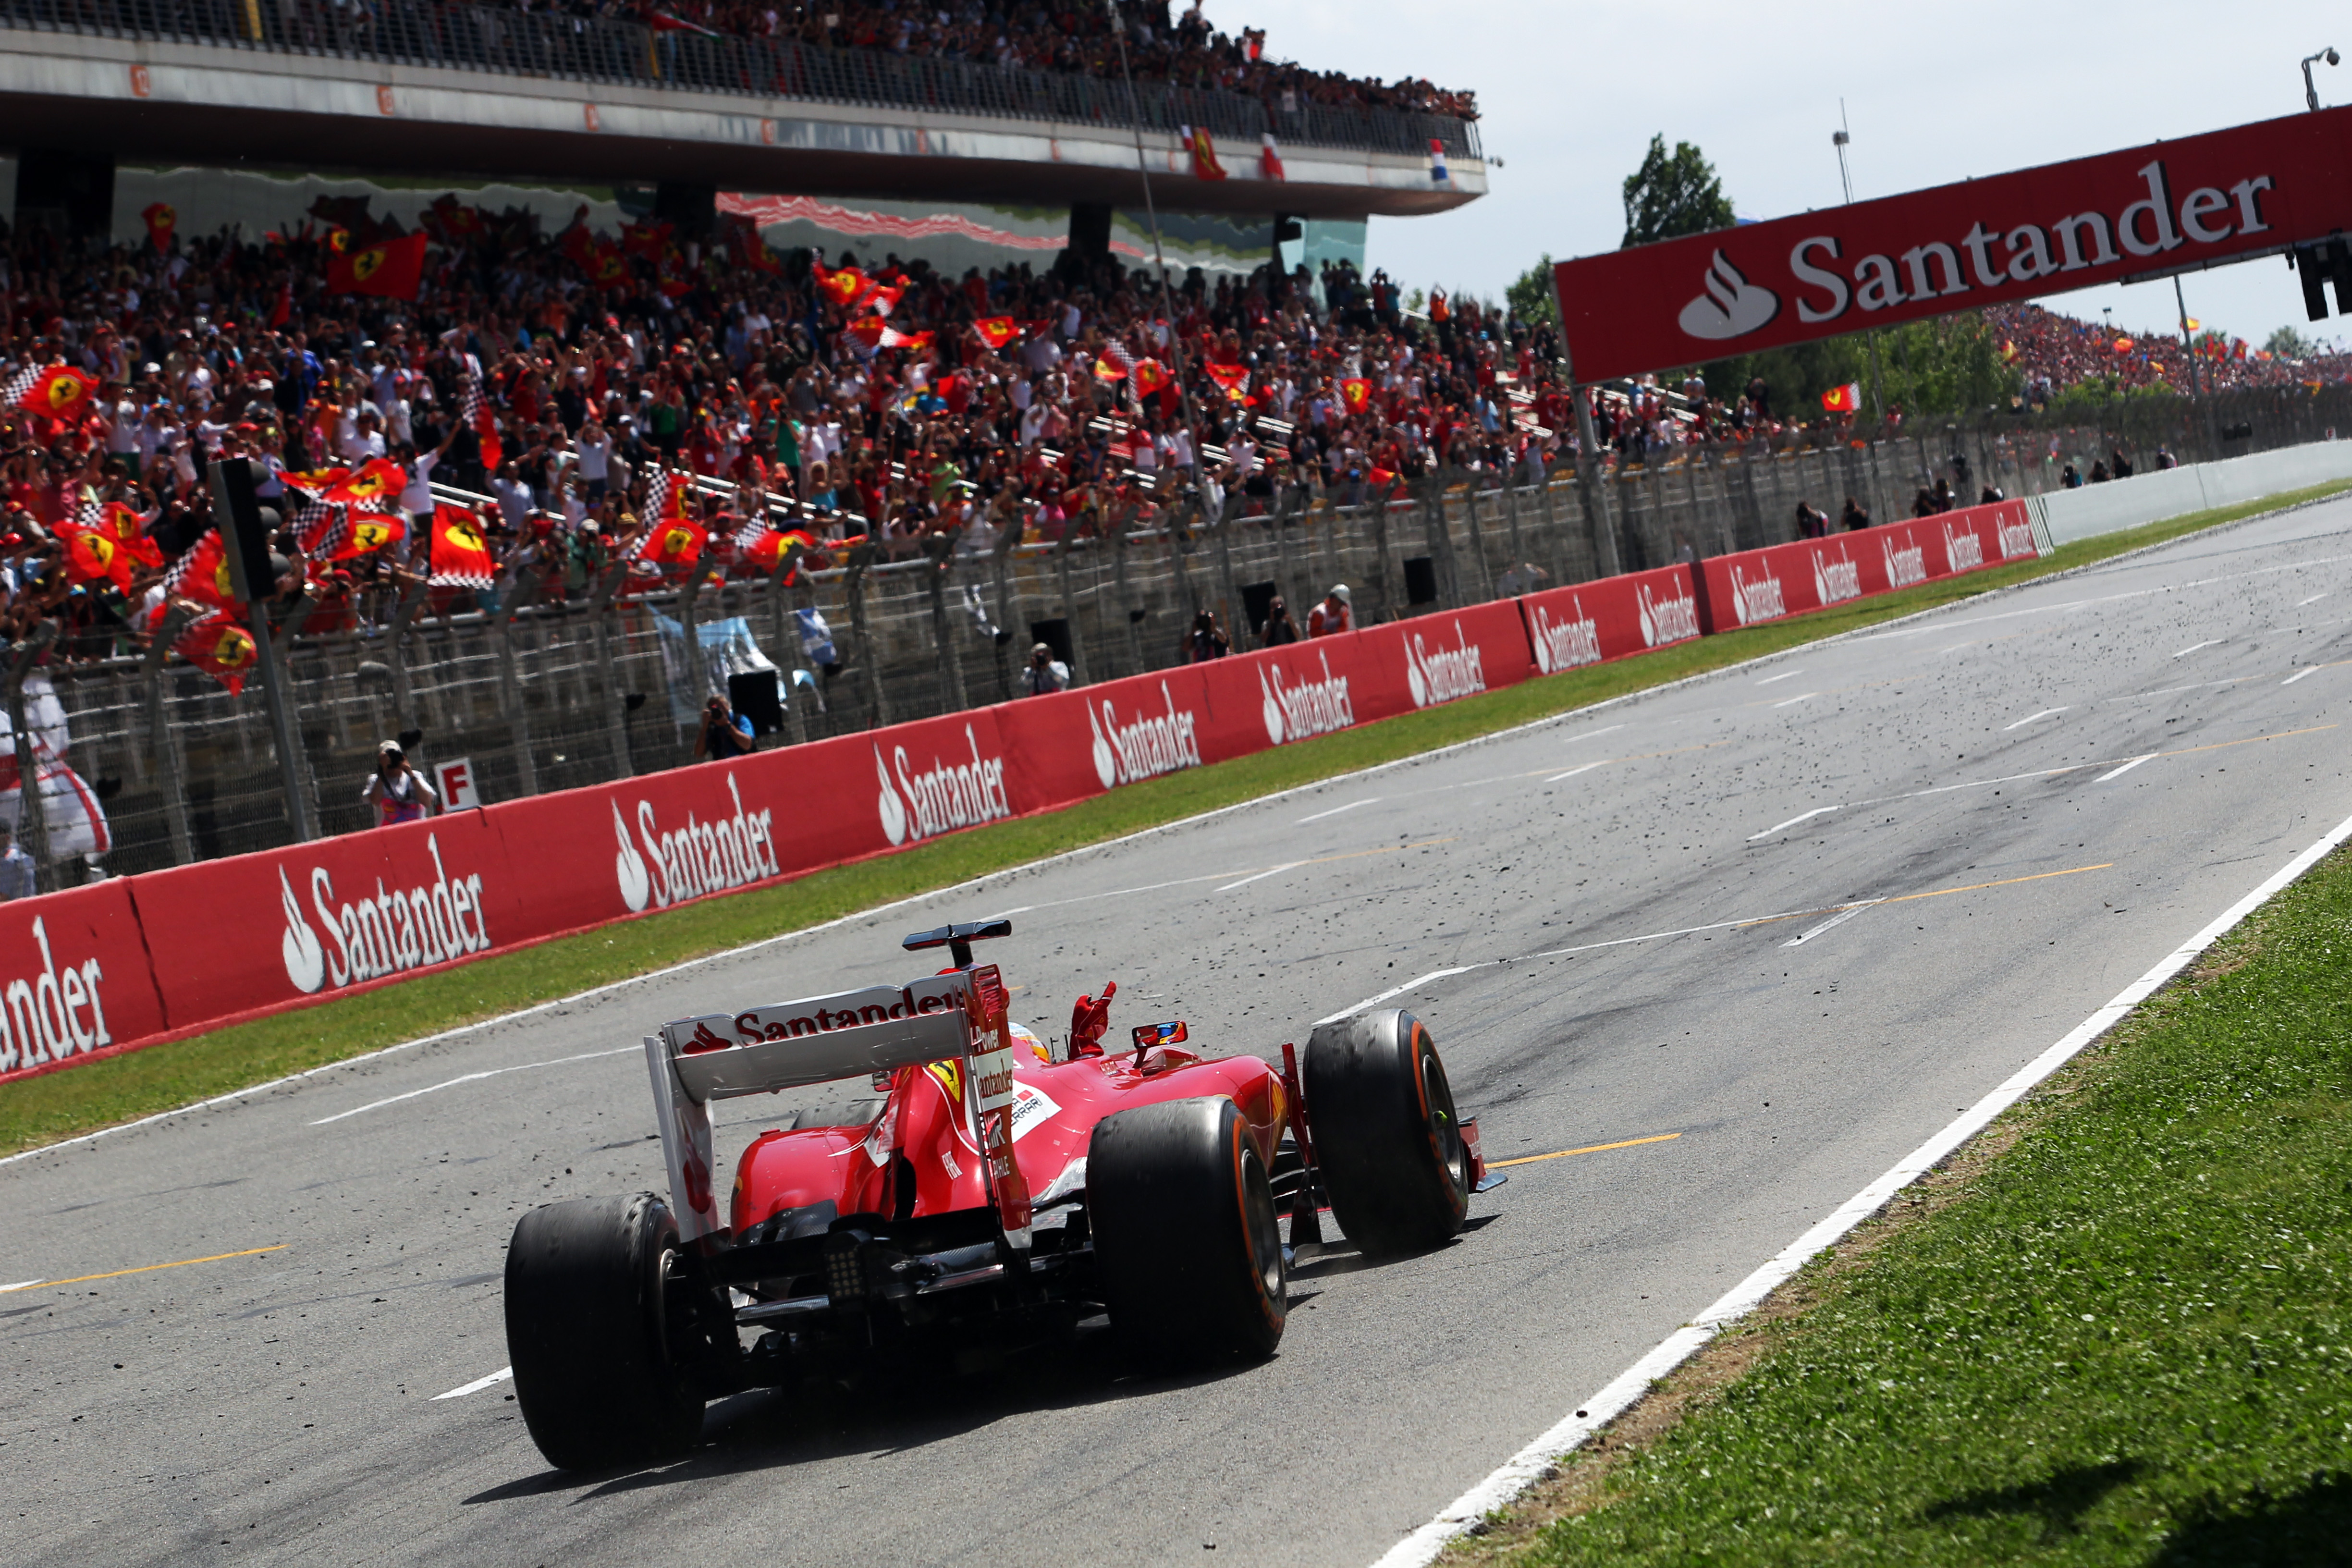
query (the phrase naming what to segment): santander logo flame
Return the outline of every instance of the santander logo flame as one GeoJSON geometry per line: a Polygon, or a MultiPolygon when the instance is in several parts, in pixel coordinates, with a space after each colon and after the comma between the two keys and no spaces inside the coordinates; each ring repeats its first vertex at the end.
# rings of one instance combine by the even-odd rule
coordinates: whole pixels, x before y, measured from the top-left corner
{"type": "Polygon", "coordinates": [[[874,754],[882,789],[879,804],[881,825],[892,846],[1012,816],[1004,779],[1005,762],[1002,757],[982,757],[973,725],[965,725],[969,761],[951,763],[935,758],[929,771],[913,771],[906,747],[895,747],[890,764],[885,765],[877,746],[874,754]]]}
{"type": "Polygon", "coordinates": [[[1445,702],[1485,690],[1481,648],[1466,636],[1458,619],[1454,625],[1458,645],[1448,648],[1442,641],[1433,650],[1417,632],[1410,637],[1406,647],[1408,685],[1417,709],[1445,702]]]}
{"type": "Polygon", "coordinates": [[[632,913],[643,911],[651,895],[651,880],[646,866],[632,843],[615,801],[611,804],[614,826],[618,846],[615,862],[616,877],[625,904],[632,913]]]}
{"type": "Polygon", "coordinates": [[[1165,680],[1160,685],[1166,710],[1160,714],[1142,714],[1129,723],[1121,723],[1109,699],[1101,700],[1099,723],[1093,704],[1087,707],[1095,765],[1105,788],[1202,765],[1202,759],[1197,742],[1197,716],[1190,710],[1178,708],[1165,680]]]}
{"type": "Polygon", "coordinates": [[[1647,584],[1637,587],[1637,614],[1645,646],[1650,647],[1696,637],[1701,635],[1696,599],[1688,591],[1672,597],[1654,598],[1647,584]]]}
{"type": "Polygon", "coordinates": [[[489,948],[480,875],[451,879],[445,870],[436,835],[428,835],[427,846],[435,878],[406,889],[387,889],[378,878],[374,893],[338,905],[332,875],[326,866],[314,866],[309,875],[309,893],[331,949],[322,949],[320,938],[305,916],[281,868],[280,873],[287,927],[280,943],[289,982],[307,994],[328,984],[336,987],[436,964],[489,948]]]}
{"type": "Polygon", "coordinates": [[[316,993],[324,983],[326,973],[324,953],[316,931],[306,922],[282,865],[278,868],[281,885],[282,908],[287,919],[287,928],[281,939],[281,953],[289,979],[299,991],[306,994],[316,993]]]}
{"type": "Polygon", "coordinates": [[[1974,570],[1984,564],[1982,541],[1972,528],[1964,529],[1956,534],[1947,521],[1942,526],[1948,570],[1954,573],[1974,570]]]}
{"type": "Polygon", "coordinates": [[[1733,605],[1737,619],[1742,626],[1780,617],[1787,613],[1781,582],[1767,569],[1762,576],[1752,583],[1745,579],[1738,565],[1730,568],[1733,605]]]}
{"type": "Polygon", "coordinates": [[[1677,321],[1685,334],[1707,341],[1721,341],[1746,334],[1769,323],[1777,316],[1780,302],[1771,290],[1749,283],[1720,249],[1717,249],[1704,280],[1704,292],[1685,305],[1677,321]]]}
{"type": "MultiPolygon", "coordinates": [[[[1882,550],[1890,588],[1901,588],[1926,582],[1928,575],[1924,561],[1924,546],[1915,542],[1906,549],[1896,551],[1889,539],[1881,538],[1882,550]]],[[[1948,529],[1946,538],[1948,557],[1950,550],[1950,539],[1948,529]]]]}
{"type": "Polygon", "coordinates": [[[1858,567],[1845,553],[1844,547],[1841,543],[1836,560],[1828,559],[1818,548],[1811,552],[1818,603],[1823,606],[1859,597],[1862,592],[1858,567]]]}
{"type": "Polygon", "coordinates": [[[1351,727],[1355,721],[1347,677],[1331,674],[1327,655],[1319,655],[1324,678],[1285,688],[1282,668],[1278,664],[1262,665],[1258,670],[1264,701],[1263,712],[1271,741],[1278,745],[1290,739],[1302,739],[1351,727]]]}
{"type": "Polygon", "coordinates": [[[1542,605],[1534,606],[1535,631],[1534,649],[1539,672],[1547,674],[1600,662],[1602,656],[1595,623],[1582,609],[1580,596],[1571,596],[1576,619],[1554,623],[1542,605]]]}

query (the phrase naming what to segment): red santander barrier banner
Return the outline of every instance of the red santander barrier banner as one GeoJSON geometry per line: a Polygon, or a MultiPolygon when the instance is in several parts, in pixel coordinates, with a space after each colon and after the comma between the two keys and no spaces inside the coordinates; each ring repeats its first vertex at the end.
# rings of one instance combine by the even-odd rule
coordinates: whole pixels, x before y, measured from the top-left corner
{"type": "Polygon", "coordinates": [[[1920,519],[1708,559],[1698,565],[1702,629],[1710,635],[1828,608],[1835,605],[1967,572],[1987,569],[2039,553],[2023,501],[2005,501],[1920,519]]]}
{"type": "Polygon", "coordinates": [[[349,991],[482,954],[520,941],[542,884],[516,876],[503,843],[479,812],[463,812],[427,821],[343,836],[279,850],[218,859],[126,879],[118,884],[135,905],[166,1027],[174,1028],[349,991]]]}
{"type": "Polygon", "coordinates": [[[2352,228],[2352,108],[2336,108],[1559,263],[1554,274],[1576,378],[1587,384],[2145,275],[2194,268],[2352,228]]]}
{"type": "Polygon", "coordinates": [[[0,1081],[75,1063],[161,1033],[164,1026],[137,910],[127,880],[115,880],[0,906],[0,1081]]]}
{"type": "Polygon", "coordinates": [[[1546,591],[1516,600],[1537,673],[1550,674],[1648,651],[1702,636],[1696,583],[1691,566],[1677,565],[1546,591]]]}

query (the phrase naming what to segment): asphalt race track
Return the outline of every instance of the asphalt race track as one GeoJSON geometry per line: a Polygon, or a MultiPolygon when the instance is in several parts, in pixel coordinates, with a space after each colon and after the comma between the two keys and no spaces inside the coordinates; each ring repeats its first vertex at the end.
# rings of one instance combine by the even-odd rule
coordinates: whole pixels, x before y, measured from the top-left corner
{"type": "MultiPolygon", "coordinates": [[[[279,1250],[0,1294],[0,1500],[14,1561],[74,1563],[847,1563],[1226,1562],[1367,1564],[2352,811],[2352,501],[2284,514],[1471,747],[1227,814],[254,1097],[0,1166],[0,1282],[89,1276],[273,1247],[279,1250]],[[1017,934],[984,950],[1017,983],[1016,1015],[1059,1034],[1076,992],[1119,981],[1113,1026],[1183,1016],[1197,1045],[1271,1054],[1318,1019],[1391,989],[1430,1021],[1493,1161],[1625,1144],[1513,1166],[1454,1246],[1378,1268],[1339,1247],[1297,1271],[1288,1337],[1270,1365],[1190,1381],[1136,1375],[1106,1330],[978,1373],[799,1401],[756,1394],[712,1408],[703,1449],[665,1470],[577,1479],[547,1469],[499,1383],[443,1399],[505,1367],[499,1270],[518,1213],[562,1196],[663,1185],[638,1037],[667,1017],[904,978],[929,968],[896,948],[906,930],[1011,910],[1017,934]]],[[[719,1107],[728,1157],[783,1108],[741,1100],[719,1107]]]]}

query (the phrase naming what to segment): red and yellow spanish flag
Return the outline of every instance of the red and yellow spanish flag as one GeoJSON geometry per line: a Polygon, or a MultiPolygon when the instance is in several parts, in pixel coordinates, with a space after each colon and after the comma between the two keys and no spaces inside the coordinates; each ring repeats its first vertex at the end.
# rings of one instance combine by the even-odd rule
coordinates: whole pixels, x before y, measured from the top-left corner
{"type": "Polygon", "coordinates": [[[396,500],[409,482],[405,468],[387,458],[377,458],[327,489],[320,498],[330,504],[348,504],[372,507],[396,500]]]}
{"type": "Polygon", "coordinates": [[[1351,377],[1340,380],[1339,387],[1343,403],[1350,413],[1360,414],[1369,407],[1372,388],[1370,380],[1360,377],[1351,377]]]}
{"type": "Polygon", "coordinates": [[[444,503],[436,505],[429,548],[431,584],[486,588],[495,585],[496,565],[476,515],[463,508],[444,503]]]}
{"type": "Polygon", "coordinates": [[[241,693],[246,673],[255,667],[258,648],[249,632],[228,611],[215,610],[196,620],[173,645],[173,650],[215,678],[233,696],[241,693]]]}
{"type": "Polygon", "coordinates": [[[410,235],[349,250],[330,258],[327,271],[327,291],[336,294],[362,294],[415,300],[421,285],[425,252],[430,237],[421,230],[410,235]]]}

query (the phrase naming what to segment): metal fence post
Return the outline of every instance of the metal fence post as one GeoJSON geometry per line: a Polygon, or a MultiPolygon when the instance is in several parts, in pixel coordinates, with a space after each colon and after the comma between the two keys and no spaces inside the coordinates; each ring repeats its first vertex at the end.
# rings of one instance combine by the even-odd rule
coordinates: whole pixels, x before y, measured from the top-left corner
{"type": "Polygon", "coordinates": [[[515,646],[516,618],[530,600],[538,584],[536,578],[525,578],[519,584],[513,604],[502,606],[495,623],[501,651],[501,693],[507,706],[511,742],[515,753],[520,789],[526,797],[540,792],[520,669],[515,646]]]}
{"type": "Polygon", "coordinates": [[[969,707],[960,654],[956,648],[946,604],[946,593],[952,574],[955,535],[932,535],[923,543],[929,568],[929,593],[942,695],[952,711],[961,711],[969,707]]]}
{"type": "Polygon", "coordinates": [[[195,859],[185,795],[184,761],[175,735],[171,731],[164,691],[166,658],[171,649],[194,617],[192,607],[184,604],[171,605],[162,625],[156,628],[142,659],[147,721],[152,752],[153,774],[162,799],[174,864],[188,865],[195,859]]]}

